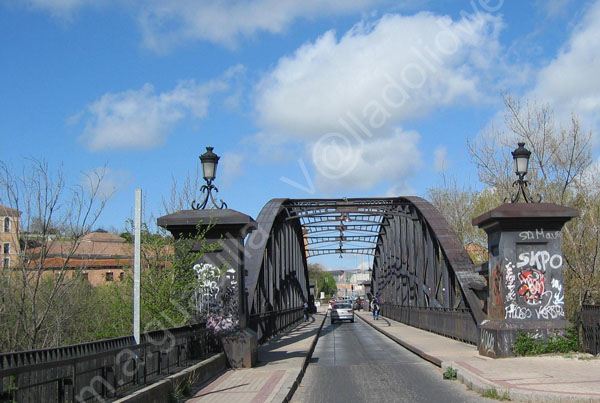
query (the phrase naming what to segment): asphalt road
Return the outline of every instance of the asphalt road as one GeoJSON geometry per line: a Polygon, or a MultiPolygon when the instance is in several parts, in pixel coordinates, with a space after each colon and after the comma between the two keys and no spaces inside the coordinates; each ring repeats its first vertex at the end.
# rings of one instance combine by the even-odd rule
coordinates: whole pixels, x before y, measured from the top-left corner
{"type": "Polygon", "coordinates": [[[471,391],[457,381],[444,381],[440,369],[412,353],[372,328],[357,317],[354,323],[343,322],[331,325],[328,317],[323,327],[311,361],[301,383],[290,402],[297,403],[343,403],[374,402],[378,403],[399,402],[473,402],[490,401],[471,391]]]}

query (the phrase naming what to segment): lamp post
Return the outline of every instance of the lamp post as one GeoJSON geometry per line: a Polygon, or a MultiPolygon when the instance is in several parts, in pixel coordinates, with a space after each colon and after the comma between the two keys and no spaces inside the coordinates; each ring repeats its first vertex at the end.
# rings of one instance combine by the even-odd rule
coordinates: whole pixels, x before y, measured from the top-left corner
{"type": "Polygon", "coordinates": [[[197,204],[195,200],[191,203],[192,209],[196,210],[205,209],[210,199],[213,206],[209,208],[216,208],[220,209],[227,208],[227,204],[219,199],[215,199],[212,192],[218,193],[217,187],[212,183],[216,177],[217,168],[220,157],[213,152],[213,147],[206,147],[206,152],[199,157],[202,165],[203,177],[206,182],[207,183],[200,188],[201,194],[205,194],[203,201],[197,204]]]}
{"type": "Polygon", "coordinates": [[[522,194],[522,196],[526,203],[540,203],[542,198],[538,193],[538,199],[536,200],[532,199],[530,195],[528,194],[527,189],[529,183],[525,178],[525,176],[528,172],[528,165],[531,154],[529,150],[524,147],[525,143],[520,141],[517,148],[511,152],[515,166],[515,173],[518,178],[513,184],[513,186],[519,186],[515,194],[511,194],[511,203],[515,203],[519,201],[522,194]]]}

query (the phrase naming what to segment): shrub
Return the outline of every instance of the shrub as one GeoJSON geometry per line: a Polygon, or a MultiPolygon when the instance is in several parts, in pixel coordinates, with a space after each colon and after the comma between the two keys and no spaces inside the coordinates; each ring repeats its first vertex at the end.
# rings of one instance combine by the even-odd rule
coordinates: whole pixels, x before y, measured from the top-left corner
{"type": "Polygon", "coordinates": [[[518,356],[530,356],[551,353],[566,353],[578,350],[578,336],[577,331],[573,328],[569,328],[564,331],[559,331],[555,333],[549,334],[547,339],[535,339],[530,333],[519,330],[517,336],[513,343],[513,352],[518,356]]]}
{"type": "Polygon", "coordinates": [[[448,380],[456,380],[457,378],[457,370],[452,368],[453,367],[448,367],[444,373],[443,374],[443,379],[448,380]]]}

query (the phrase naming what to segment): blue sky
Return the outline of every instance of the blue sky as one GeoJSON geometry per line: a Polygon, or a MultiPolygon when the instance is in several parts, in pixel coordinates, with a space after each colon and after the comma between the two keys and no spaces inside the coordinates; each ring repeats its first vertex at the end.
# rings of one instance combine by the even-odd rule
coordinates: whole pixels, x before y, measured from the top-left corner
{"type": "MultiPolygon", "coordinates": [[[[256,217],[267,200],[277,197],[303,198],[425,195],[427,189],[440,183],[442,173],[475,182],[477,176],[466,149],[466,142],[499,118],[502,108],[502,92],[551,104],[559,121],[575,111],[588,129],[597,130],[600,99],[600,1],[550,0],[525,2],[494,0],[453,1],[317,0],[196,1],[180,0],[1,0],[0,7],[0,132],[3,142],[0,158],[18,170],[27,156],[46,159],[54,168],[62,164],[69,182],[77,183],[83,173],[106,166],[105,191],[113,193],[98,226],[122,228],[132,213],[135,188],[144,190],[146,215],[161,216],[161,200],[169,196],[173,178],[182,181],[197,168],[199,155],[210,145],[222,157],[216,183],[229,207],[256,217]]],[[[333,267],[353,267],[357,257],[325,263],[333,267]]]]}

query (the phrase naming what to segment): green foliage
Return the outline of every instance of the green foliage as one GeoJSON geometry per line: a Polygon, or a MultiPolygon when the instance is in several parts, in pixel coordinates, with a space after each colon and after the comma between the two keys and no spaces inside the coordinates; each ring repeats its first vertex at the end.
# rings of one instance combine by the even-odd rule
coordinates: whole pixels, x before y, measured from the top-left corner
{"type": "Polygon", "coordinates": [[[577,331],[573,328],[569,328],[562,332],[555,333],[548,335],[547,339],[535,338],[529,333],[523,331],[519,331],[516,338],[513,343],[513,352],[518,356],[531,356],[552,353],[566,353],[576,351],[578,350],[578,336],[577,331]]]}
{"type": "MultiPolygon", "coordinates": [[[[182,238],[176,242],[164,229],[159,229],[155,232],[150,232],[144,224],[141,231],[142,265],[140,282],[141,294],[140,308],[141,314],[141,331],[146,331],[187,325],[194,321],[194,305],[193,296],[202,280],[192,268],[196,261],[209,249],[204,240],[204,236],[207,230],[199,227],[196,235],[182,238]]],[[[104,301],[102,313],[96,320],[94,337],[105,338],[121,336],[132,332],[133,306],[133,268],[126,268],[123,282],[108,285],[98,288],[98,297],[104,301]]]]}
{"type": "Polygon", "coordinates": [[[193,371],[188,374],[178,381],[174,380],[175,384],[174,388],[169,394],[169,402],[174,403],[178,403],[188,401],[191,395],[193,394],[194,386],[199,383],[200,377],[200,373],[193,371]]]}
{"type": "Polygon", "coordinates": [[[498,400],[503,401],[510,401],[510,395],[506,391],[501,394],[503,395],[500,395],[496,389],[492,388],[493,389],[489,389],[485,390],[482,394],[482,397],[498,400]]]}
{"type": "Polygon", "coordinates": [[[317,298],[320,294],[320,292],[324,292],[327,298],[331,297],[337,293],[337,285],[333,276],[326,271],[325,267],[318,263],[308,264],[309,276],[309,281],[316,284],[316,289],[315,291],[317,298]]]}
{"type": "Polygon", "coordinates": [[[453,367],[448,367],[443,374],[443,379],[448,380],[456,380],[458,371],[457,370],[452,368],[453,367]]]}

